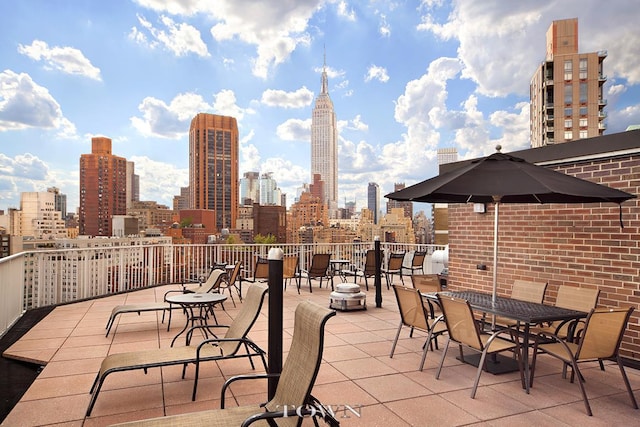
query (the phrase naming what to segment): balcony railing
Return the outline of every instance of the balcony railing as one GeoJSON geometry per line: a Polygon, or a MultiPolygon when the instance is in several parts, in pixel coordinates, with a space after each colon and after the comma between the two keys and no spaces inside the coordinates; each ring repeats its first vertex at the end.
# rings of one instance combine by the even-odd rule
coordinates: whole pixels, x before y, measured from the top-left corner
{"type": "MultiPolygon", "coordinates": [[[[23,252],[0,260],[0,336],[28,309],[72,302],[169,283],[182,283],[198,280],[216,263],[243,262],[243,276],[249,277],[253,275],[253,268],[258,257],[267,257],[270,249],[275,246],[282,248],[285,254],[294,253],[298,255],[301,269],[308,269],[313,253],[331,253],[334,259],[349,259],[361,269],[364,265],[366,250],[373,248],[373,242],[365,243],[334,244],[234,245],[159,245],[70,249],[23,252]]],[[[427,250],[424,266],[424,273],[439,273],[444,266],[431,263],[431,255],[437,250],[442,250],[445,246],[384,243],[380,246],[387,258],[390,252],[406,252],[405,265],[410,266],[412,250],[427,250]]]]}

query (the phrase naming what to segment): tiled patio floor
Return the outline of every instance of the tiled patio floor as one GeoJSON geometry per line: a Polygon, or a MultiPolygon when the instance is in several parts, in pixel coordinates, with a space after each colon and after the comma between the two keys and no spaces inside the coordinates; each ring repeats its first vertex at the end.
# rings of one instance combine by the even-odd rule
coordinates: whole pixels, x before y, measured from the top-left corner
{"type": "MultiPolygon", "coordinates": [[[[582,426],[640,425],[640,411],[632,409],[617,367],[609,365],[604,373],[594,364],[585,369],[586,385],[594,415],[589,418],[585,413],[578,386],[562,379],[558,361],[545,356],[539,358],[534,386],[529,396],[521,389],[518,373],[495,375],[483,373],[475,400],[469,397],[476,369],[455,359],[456,351],[450,351],[439,381],[433,377],[442,352],[438,350],[428,354],[424,372],[417,371],[425,335],[415,334],[412,339],[404,329],[393,359],[388,356],[399,322],[399,315],[392,291],[383,290],[383,308],[375,308],[375,292],[368,291],[367,311],[340,312],[328,322],[323,361],[313,394],[326,404],[360,407],[360,417],[347,413],[348,418],[339,418],[342,426],[455,426],[466,425],[499,426],[582,426]]],[[[219,392],[224,380],[230,376],[252,371],[246,359],[207,363],[202,372],[197,401],[190,401],[194,370],[189,368],[186,379],[181,379],[181,366],[150,369],[146,376],[142,370],[112,374],[106,381],[90,418],[84,416],[90,398],[89,390],[102,360],[107,354],[140,349],[167,347],[173,337],[183,327],[185,319],[175,310],[170,332],[160,322],[160,313],[122,314],[109,337],[105,337],[105,324],[114,305],[161,300],[167,286],[58,307],[5,353],[15,357],[47,364],[42,372],[1,426],[105,426],[113,423],[220,407],[219,392]]],[[[329,290],[315,287],[312,295],[305,289],[299,296],[291,286],[284,294],[284,349],[288,348],[293,326],[293,312],[298,302],[309,299],[327,306],[329,290]]],[[[261,383],[233,387],[227,406],[265,401],[267,387],[261,383]]],[[[267,348],[267,305],[249,336],[263,348],[267,348]]],[[[218,310],[219,323],[229,323],[236,310],[229,300],[225,305],[226,311],[218,310]]],[[[640,371],[628,368],[628,374],[638,399],[640,386],[640,371]]]]}

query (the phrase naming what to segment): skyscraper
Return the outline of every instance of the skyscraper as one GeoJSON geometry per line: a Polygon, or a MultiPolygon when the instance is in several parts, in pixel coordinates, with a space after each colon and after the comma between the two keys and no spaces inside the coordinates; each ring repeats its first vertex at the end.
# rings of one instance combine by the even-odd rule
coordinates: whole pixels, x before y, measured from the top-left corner
{"type": "Polygon", "coordinates": [[[320,93],[316,99],[312,114],[311,135],[311,179],[316,174],[320,174],[320,178],[324,183],[324,195],[322,200],[328,207],[330,218],[335,218],[337,214],[338,190],[338,149],[337,145],[338,135],[336,116],[333,105],[328,92],[328,80],[326,70],[326,59],[323,68],[320,93]]]}
{"type": "Polygon", "coordinates": [[[373,216],[373,220],[374,224],[378,224],[379,222],[380,203],[379,184],[372,182],[368,183],[367,196],[367,205],[368,209],[372,212],[373,216]]]}
{"type": "Polygon", "coordinates": [[[110,236],[112,229],[112,215],[126,215],[126,180],[127,162],[125,158],[113,155],[111,151],[112,143],[111,138],[101,137],[93,137],[91,154],[82,154],[80,159],[79,230],[79,235],[100,236],[110,236]]]}
{"type": "Polygon", "coordinates": [[[533,76],[530,85],[530,129],[531,147],[536,147],[602,135],[606,127],[604,120],[607,115],[603,112],[607,102],[603,97],[603,88],[606,78],[603,72],[603,61],[607,55],[606,51],[587,53],[578,53],[578,19],[572,19],[553,21],[546,34],[546,57],[533,76]]]}
{"type": "MultiPolygon", "coordinates": [[[[411,219],[413,216],[413,202],[409,201],[387,200],[387,214],[392,213],[392,209],[399,208],[403,209],[404,216],[411,219]]],[[[394,192],[401,190],[405,188],[405,183],[394,183],[394,192]]]]}
{"type": "Polygon", "coordinates": [[[220,231],[224,228],[235,228],[238,211],[239,189],[239,171],[238,167],[239,145],[239,136],[236,118],[232,117],[201,113],[193,118],[190,126],[189,139],[189,174],[190,208],[195,209],[215,210],[216,226],[220,231]]]}

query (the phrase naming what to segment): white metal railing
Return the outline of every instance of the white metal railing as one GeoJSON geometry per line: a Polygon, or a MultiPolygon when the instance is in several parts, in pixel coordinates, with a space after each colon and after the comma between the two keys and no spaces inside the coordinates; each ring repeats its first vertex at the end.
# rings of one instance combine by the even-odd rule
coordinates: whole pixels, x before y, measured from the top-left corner
{"type": "MultiPolygon", "coordinates": [[[[340,244],[224,245],[184,245],[162,244],[154,245],[82,248],[24,252],[0,260],[0,336],[28,309],[71,302],[168,283],[181,283],[197,280],[216,264],[227,264],[239,261],[243,264],[243,277],[252,277],[256,260],[260,257],[266,258],[271,247],[281,247],[285,254],[295,254],[299,256],[299,269],[308,269],[313,253],[331,253],[333,259],[349,259],[357,268],[363,268],[366,250],[374,248],[374,242],[340,244]]],[[[380,243],[386,259],[391,252],[405,252],[405,266],[410,266],[413,250],[423,250],[427,252],[424,264],[424,273],[440,272],[443,266],[432,264],[431,254],[444,246],[380,243]]]]}

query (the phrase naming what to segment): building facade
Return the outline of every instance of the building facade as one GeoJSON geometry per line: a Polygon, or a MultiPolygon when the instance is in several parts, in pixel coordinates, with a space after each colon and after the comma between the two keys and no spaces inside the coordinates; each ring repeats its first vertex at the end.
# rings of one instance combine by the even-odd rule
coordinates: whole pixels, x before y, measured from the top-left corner
{"type": "MultiPolygon", "coordinates": [[[[386,209],[387,214],[392,213],[394,209],[399,208],[403,210],[405,217],[409,218],[413,218],[413,202],[409,201],[405,201],[391,200],[391,199],[387,201],[387,211],[386,209]]],[[[405,183],[394,183],[394,192],[401,190],[405,188],[405,183]]]]}
{"type": "Polygon", "coordinates": [[[111,139],[104,137],[93,137],[91,154],[82,154],[80,160],[79,223],[79,235],[98,236],[110,236],[112,229],[112,215],[126,215],[126,180],[127,162],[125,158],[113,155],[111,149],[112,143],[111,139]]]}
{"type": "Polygon", "coordinates": [[[330,217],[335,218],[337,214],[338,200],[338,132],[336,115],[333,104],[328,92],[328,81],[325,62],[323,68],[320,93],[316,99],[312,114],[311,135],[311,177],[312,181],[315,174],[319,174],[324,186],[322,200],[328,207],[330,217]]]}
{"type": "Polygon", "coordinates": [[[192,119],[189,135],[189,177],[190,209],[215,210],[216,226],[219,230],[236,228],[236,220],[238,215],[239,195],[239,171],[238,167],[239,147],[239,135],[236,119],[232,117],[201,113],[192,119]]]}
{"type": "Polygon", "coordinates": [[[256,171],[244,172],[244,174],[240,181],[240,189],[241,205],[251,205],[260,201],[260,173],[256,171]]]}
{"type": "Polygon", "coordinates": [[[587,53],[578,53],[578,19],[554,20],[546,33],[546,57],[533,75],[530,86],[530,131],[531,147],[536,147],[602,135],[606,129],[604,109],[607,103],[603,93],[603,86],[607,79],[603,71],[603,62],[607,55],[606,51],[587,53]]]}
{"type": "Polygon", "coordinates": [[[372,182],[368,183],[367,196],[367,208],[372,212],[373,216],[373,220],[374,224],[379,224],[380,206],[380,195],[379,184],[372,182]]]}

